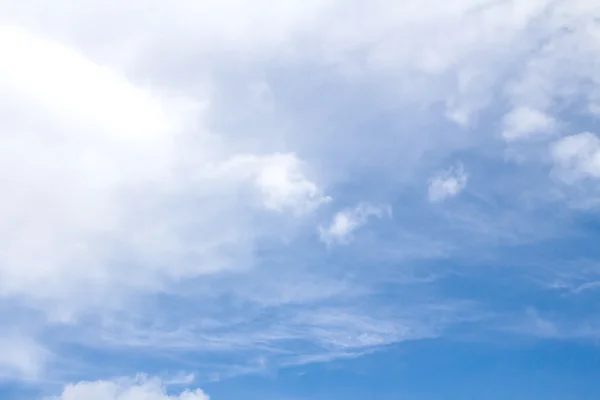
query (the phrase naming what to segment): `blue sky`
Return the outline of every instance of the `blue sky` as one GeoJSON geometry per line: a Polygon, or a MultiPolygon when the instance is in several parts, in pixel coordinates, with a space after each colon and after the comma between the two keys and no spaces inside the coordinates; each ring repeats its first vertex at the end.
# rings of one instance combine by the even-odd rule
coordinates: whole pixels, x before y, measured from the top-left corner
{"type": "Polygon", "coordinates": [[[600,6],[588,0],[406,2],[317,0],[247,1],[177,0],[163,3],[59,0],[48,6],[25,0],[0,4],[0,226],[0,397],[10,399],[73,400],[402,399],[596,399],[600,370],[599,259],[600,140],[600,6]]]}

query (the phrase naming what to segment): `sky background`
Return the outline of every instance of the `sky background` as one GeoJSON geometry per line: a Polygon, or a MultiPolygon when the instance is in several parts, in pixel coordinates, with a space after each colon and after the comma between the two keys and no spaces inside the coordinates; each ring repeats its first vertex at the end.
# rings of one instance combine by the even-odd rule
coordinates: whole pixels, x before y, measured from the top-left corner
{"type": "Polygon", "coordinates": [[[79,0],[0,0],[0,398],[22,400],[167,400],[540,399],[598,399],[600,371],[600,246],[600,2],[589,0],[482,1],[232,0],[115,1],[79,0]]]}

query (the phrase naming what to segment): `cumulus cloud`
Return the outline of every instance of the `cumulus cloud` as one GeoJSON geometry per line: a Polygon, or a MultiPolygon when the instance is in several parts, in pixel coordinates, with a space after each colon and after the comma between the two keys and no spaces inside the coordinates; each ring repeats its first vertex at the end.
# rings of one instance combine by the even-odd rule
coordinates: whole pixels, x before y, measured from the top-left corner
{"type": "Polygon", "coordinates": [[[297,215],[301,215],[312,211],[322,204],[331,201],[331,197],[324,195],[321,189],[313,182],[307,179],[303,173],[301,160],[293,153],[279,153],[267,156],[245,155],[237,155],[219,165],[217,169],[221,174],[232,175],[252,180],[260,193],[263,206],[267,209],[280,212],[289,211],[297,215]]]}
{"type": "Polygon", "coordinates": [[[159,378],[151,378],[144,376],[139,376],[133,379],[128,379],[89,381],[84,381],[67,385],[60,396],[46,397],[45,400],[80,400],[84,399],[95,400],[209,400],[209,397],[201,389],[189,390],[185,390],[177,394],[168,394],[164,383],[159,378]]]}
{"type": "Polygon", "coordinates": [[[537,134],[546,134],[551,133],[555,126],[555,122],[554,119],[545,113],[538,110],[525,107],[518,107],[509,112],[504,118],[504,125],[503,138],[508,142],[527,138],[537,134]]]}
{"type": "Polygon", "coordinates": [[[366,224],[372,218],[380,218],[391,215],[391,208],[388,206],[379,206],[368,203],[360,203],[352,208],[345,209],[336,213],[328,227],[319,227],[320,239],[327,244],[336,243],[346,243],[351,240],[354,232],[366,224]]]}
{"type": "Polygon", "coordinates": [[[329,202],[331,198],[323,195],[318,187],[312,182],[306,179],[301,172],[298,160],[294,155],[274,155],[269,161],[261,170],[257,178],[257,184],[264,196],[264,203],[267,208],[279,211],[286,208],[290,207],[297,213],[302,213],[311,211],[323,203],[329,202]]]}
{"type": "Polygon", "coordinates": [[[428,197],[430,202],[440,202],[452,197],[456,196],[466,187],[468,180],[468,176],[460,163],[458,166],[449,169],[441,173],[430,180],[428,192],[428,197]]]}
{"type": "Polygon", "coordinates": [[[2,134],[0,138],[2,151],[0,182],[7,192],[0,205],[0,231],[2,251],[0,295],[9,295],[26,292],[32,295],[56,291],[65,278],[93,274],[94,259],[102,256],[100,237],[107,238],[120,230],[123,213],[127,213],[127,192],[141,190],[147,185],[158,184],[168,178],[173,160],[173,137],[180,120],[163,106],[163,98],[131,83],[122,76],[89,60],[81,53],[67,46],[18,29],[1,28],[0,33],[0,52],[7,61],[0,68],[0,84],[3,89],[2,102],[8,107],[2,115],[2,134]],[[77,270],[74,264],[87,264],[85,269],[77,270]]]}
{"type": "Polygon", "coordinates": [[[203,125],[206,102],[201,92],[194,97],[173,96],[158,89],[136,83],[116,69],[97,63],[76,48],[23,29],[8,26],[0,28],[0,52],[7,61],[0,66],[1,103],[7,107],[0,117],[2,125],[0,185],[7,191],[0,204],[0,232],[2,256],[0,260],[0,296],[22,296],[54,314],[69,318],[73,310],[92,305],[111,305],[101,299],[110,294],[117,302],[120,295],[142,290],[152,290],[166,283],[165,278],[200,275],[249,264],[253,237],[261,234],[245,225],[245,199],[236,197],[248,187],[262,208],[300,215],[308,213],[329,199],[318,186],[303,175],[302,161],[295,154],[235,155],[224,140],[216,141],[203,125]],[[193,210],[169,205],[192,200],[197,204],[193,210]],[[130,267],[126,272],[117,267],[118,261],[126,259],[130,267]],[[227,171],[226,179],[219,173],[222,169],[227,171]],[[197,224],[192,234],[188,229],[197,224]]]}

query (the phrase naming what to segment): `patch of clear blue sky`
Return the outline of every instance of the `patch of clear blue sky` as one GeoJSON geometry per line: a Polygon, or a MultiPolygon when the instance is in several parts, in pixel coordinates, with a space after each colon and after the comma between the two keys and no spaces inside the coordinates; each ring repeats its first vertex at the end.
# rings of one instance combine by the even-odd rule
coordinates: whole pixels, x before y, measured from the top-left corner
{"type": "Polygon", "coordinates": [[[241,377],[225,382],[204,385],[214,398],[229,400],[252,397],[268,400],[360,400],[367,399],[390,400],[461,400],[466,398],[486,400],[527,400],[538,399],[561,400],[569,399],[586,400],[598,399],[597,379],[600,374],[600,348],[593,344],[556,340],[523,340],[506,337],[494,342],[482,341],[464,341],[450,338],[403,343],[374,354],[350,360],[285,369],[271,375],[241,377]]]}

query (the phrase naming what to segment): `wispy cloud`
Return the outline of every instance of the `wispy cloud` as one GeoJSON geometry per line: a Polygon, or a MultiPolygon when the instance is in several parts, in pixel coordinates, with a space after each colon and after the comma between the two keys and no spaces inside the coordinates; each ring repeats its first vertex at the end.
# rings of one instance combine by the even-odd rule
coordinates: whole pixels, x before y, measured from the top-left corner
{"type": "Polygon", "coordinates": [[[352,238],[354,232],[363,226],[368,223],[369,219],[374,218],[381,218],[385,216],[390,217],[392,212],[390,206],[379,206],[363,202],[352,208],[345,209],[336,213],[328,226],[324,227],[319,227],[319,231],[320,239],[327,244],[340,243],[348,243],[352,238]]]}
{"type": "Polygon", "coordinates": [[[595,134],[588,132],[584,132],[578,134],[567,136],[553,143],[551,150],[552,158],[555,164],[557,173],[563,178],[569,181],[575,181],[586,178],[600,178],[600,138],[595,134]]]}

